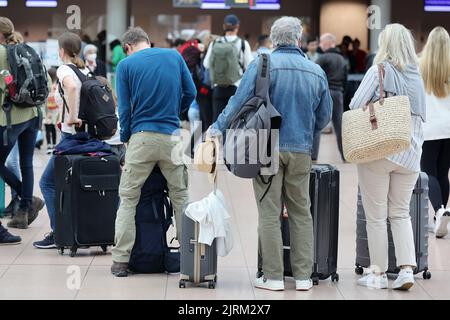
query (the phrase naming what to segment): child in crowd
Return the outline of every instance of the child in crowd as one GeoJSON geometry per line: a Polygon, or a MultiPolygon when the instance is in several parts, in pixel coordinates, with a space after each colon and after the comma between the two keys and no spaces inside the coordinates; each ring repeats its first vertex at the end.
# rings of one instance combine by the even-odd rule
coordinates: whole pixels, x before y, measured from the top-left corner
{"type": "Polygon", "coordinates": [[[44,122],[46,132],[47,148],[47,154],[52,154],[53,150],[57,143],[57,135],[56,126],[60,119],[60,111],[56,103],[55,98],[55,94],[58,88],[56,70],[55,68],[50,68],[48,71],[52,82],[52,86],[51,91],[49,95],[47,104],[46,109],[46,116],[44,122]]]}

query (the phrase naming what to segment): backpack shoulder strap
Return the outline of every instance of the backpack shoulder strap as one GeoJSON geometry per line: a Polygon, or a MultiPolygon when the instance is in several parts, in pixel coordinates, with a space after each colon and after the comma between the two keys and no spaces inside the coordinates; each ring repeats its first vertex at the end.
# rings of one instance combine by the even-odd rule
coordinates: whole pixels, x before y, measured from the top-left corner
{"type": "Polygon", "coordinates": [[[245,54],[245,47],[246,49],[245,41],[247,40],[240,38],[239,38],[241,41],[241,50],[242,54],[245,54]]]}
{"type": "Polygon", "coordinates": [[[270,56],[266,54],[261,54],[259,60],[259,64],[257,77],[255,89],[255,96],[259,97],[263,99],[267,99],[269,95],[270,83],[270,56]]]}
{"type": "Polygon", "coordinates": [[[71,68],[75,73],[79,79],[82,83],[86,81],[89,78],[85,74],[81,72],[79,68],[74,65],[70,64],[67,64],[67,66],[71,68]]]}
{"type": "Polygon", "coordinates": [[[243,73],[245,73],[246,70],[245,65],[245,50],[246,46],[245,43],[245,39],[239,38],[238,36],[238,40],[242,41],[241,42],[241,49],[239,52],[238,57],[239,65],[241,68],[243,73]],[[241,60],[242,57],[242,62],[241,60]]]}

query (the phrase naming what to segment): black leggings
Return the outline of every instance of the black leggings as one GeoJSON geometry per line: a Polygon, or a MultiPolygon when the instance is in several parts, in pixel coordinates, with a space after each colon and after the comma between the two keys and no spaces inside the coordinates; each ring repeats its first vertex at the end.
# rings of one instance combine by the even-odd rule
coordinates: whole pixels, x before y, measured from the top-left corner
{"type": "Polygon", "coordinates": [[[51,124],[47,124],[45,125],[46,133],[46,137],[47,143],[50,147],[50,145],[55,146],[56,144],[57,135],[56,132],[56,125],[51,124]]]}
{"type": "Polygon", "coordinates": [[[450,154],[450,139],[443,140],[426,141],[423,146],[423,153],[421,161],[421,170],[429,175],[429,196],[436,213],[443,205],[446,209],[448,203],[450,190],[449,185],[450,154]]]}

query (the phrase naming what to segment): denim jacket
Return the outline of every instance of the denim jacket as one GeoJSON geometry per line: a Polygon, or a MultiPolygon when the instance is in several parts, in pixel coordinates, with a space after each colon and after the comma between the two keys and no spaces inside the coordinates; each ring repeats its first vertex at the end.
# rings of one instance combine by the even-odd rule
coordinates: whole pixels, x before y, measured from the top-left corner
{"type": "MultiPolygon", "coordinates": [[[[280,132],[280,152],[289,152],[311,154],[314,134],[319,132],[331,121],[332,107],[332,102],[325,73],[318,65],[306,59],[298,47],[284,47],[277,48],[270,56],[270,74],[271,78],[270,97],[272,103],[282,116],[282,124],[280,132]]],[[[224,135],[231,122],[248,99],[254,96],[259,59],[256,59],[249,67],[245,73],[236,94],[230,100],[226,108],[212,127],[212,135],[216,129],[224,135]]]]}

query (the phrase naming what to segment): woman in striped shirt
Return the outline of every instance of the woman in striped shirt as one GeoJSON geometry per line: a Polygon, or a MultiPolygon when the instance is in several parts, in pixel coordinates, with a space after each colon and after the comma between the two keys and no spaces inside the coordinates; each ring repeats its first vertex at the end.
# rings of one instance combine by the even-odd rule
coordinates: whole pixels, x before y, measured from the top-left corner
{"type": "Polygon", "coordinates": [[[389,157],[385,159],[358,165],[358,174],[362,198],[367,220],[367,232],[372,272],[358,280],[358,284],[367,287],[381,289],[388,289],[388,283],[386,272],[388,268],[388,247],[387,218],[390,222],[394,241],[397,265],[401,270],[397,279],[393,285],[393,289],[408,290],[414,285],[414,277],[413,270],[416,266],[415,248],[411,220],[409,212],[411,196],[419,175],[423,140],[423,130],[422,126],[426,116],[425,107],[425,92],[418,66],[418,60],[415,50],[414,42],[411,32],[402,25],[398,24],[391,24],[380,34],[379,43],[379,50],[375,59],[375,64],[366,74],[350,105],[351,109],[361,108],[369,102],[374,102],[380,99],[381,94],[389,96],[400,95],[405,95],[409,97],[411,105],[412,122],[411,126],[412,134],[411,146],[409,150],[389,157]],[[383,64],[385,69],[384,92],[380,93],[378,70],[377,64],[383,64]]]}

